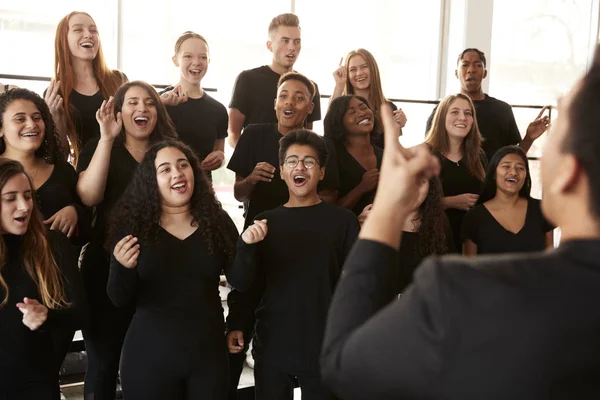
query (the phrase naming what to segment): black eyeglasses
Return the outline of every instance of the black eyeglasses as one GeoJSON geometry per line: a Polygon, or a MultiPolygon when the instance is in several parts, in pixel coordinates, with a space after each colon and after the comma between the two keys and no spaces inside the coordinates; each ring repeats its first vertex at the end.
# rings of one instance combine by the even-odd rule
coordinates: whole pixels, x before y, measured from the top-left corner
{"type": "Polygon", "coordinates": [[[319,164],[317,160],[314,158],[309,156],[304,158],[305,159],[300,159],[296,156],[289,156],[289,157],[285,159],[284,163],[288,168],[292,169],[297,167],[299,163],[301,161],[306,169],[310,169],[314,168],[317,164],[319,164]]]}

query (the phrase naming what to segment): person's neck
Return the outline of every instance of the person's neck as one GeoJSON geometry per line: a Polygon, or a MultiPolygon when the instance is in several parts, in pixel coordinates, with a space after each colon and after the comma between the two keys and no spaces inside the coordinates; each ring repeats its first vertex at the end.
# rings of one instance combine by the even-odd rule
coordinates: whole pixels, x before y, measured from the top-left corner
{"type": "Polygon", "coordinates": [[[1,154],[2,157],[14,160],[20,162],[27,172],[39,166],[40,161],[35,155],[35,153],[31,152],[26,152],[15,150],[10,148],[6,148],[5,152],[1,154]]]}
{"type": "Polygon", "coordinates": [[[163,204],[161,206],[161,215],[160,220],[162,226],[166,226],[183,224],[190,223],[193,217],[191,213],[189,204],[182,206],[176,207],[163,204]]]}
{"type": "Polygon", "coordinates": [[[77,59],[79,58],[73,58],[71,64],[74,72],[75,78],[75,82],[79,85],[84,85],[92,83],[97,84],[94,72],[93,67],[92,61],[77,59]]]}
{"type": "Polygon", "coordinates": [[[513,208],[520,202],[521,198],[518,193],[508,193],[498,189],[494,198],[490,200],[490,203],[500,208],[509,210],[513,208]]]}
{"type": "Polygon", "coordinates": [[[277,129],[278,131],[281,135],[285,135],[290,132],[294,130],[301,129],[303,128],[303,125],[292,127],[285,127],[278,123],[277,125],[277,129]]]}
{"type": "Polygon", "coordinates": [[[369,88],[365,88],[367,89],[354,89],[354,94],[358,96],[360,96],[366,99],[369,103],[370,104],[372,104],[370,97],[369,99],[369,95],[370,91],[369,88]]]}
{"type": "Polygon", "coordinates": [[[142,139],[138,139],[126,133],[125,136],[125,142],[124,144],[126,148],[135,152],[144,153],[148,150],[149,146],[149,138],[142,139]]]}
{"type": "Polygon", "coordinates": [[[348,150],[357,150],[370,151],[371,147],[372,147],[370,139],[370,135],[348,135],[345,139],[345,145],[348,150]]]}
{"type": "Polygon", "coordinates": [[[462,147],[463,143],[463,139],[449,136],[449,149],[445,156],[447,158],[454,161],[458,161],[463,158],[463,151],[462,147]]]}
{"type": "Polygon", "coordinates": [[[293,65],[289,67],[284,67],[280,65],[274,60],[273,59],[269,67],[271,70],[280,75],[285,74],[283,73],[289,72],[293,70],[293,65]]]}
{"type": "Polygon", "coordinates": [[[472,100],[484,100],[485,98],[485,94],[482,88],[480,86],[479,90],[471,92],[461,88],[461,94],[463,94],[467,96],[472,100]]]}
{"type": "Polygon", "coordinates": [[[306,196],[300,197],[296,196],[292,191],[289,191],[289,198],[288,202],[283,205],[286,207],[291,208],[302,207],[306,207],[316,205],[322,202],[316,191],[306,196]]]}
{"type": "Polygon", "coordinates": [[[179,84],[183,90],[185,92],[186,92],[188,97],[194,99],[198,99],[203,97],[204,95],[204,91],[201,86],[201,85],[200,81],[198,84],[193,84],[188,81],[184,79],[180,79],[179,84]]]}
{"type": "Polygon", "coordinates": [[[420,213],[418,208],[417,208],[407,216],[402,230],[405,232],[417,232],[420,224],[420,213]]]}

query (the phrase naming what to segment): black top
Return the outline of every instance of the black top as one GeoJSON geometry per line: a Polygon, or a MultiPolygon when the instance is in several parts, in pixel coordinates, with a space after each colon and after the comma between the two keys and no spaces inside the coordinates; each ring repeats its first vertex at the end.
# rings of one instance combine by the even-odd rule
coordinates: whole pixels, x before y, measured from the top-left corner
{"type": "MultiPolygon", "coordinates": [[[[380,149],[384,149],[384,138],[383,129],[384,128],[380,127],[377,131],[373,132],[371,136],[371,143],[375,146],[379,147],[380,149]]],[[[392,111],[396,111],[398,109],[396,105],[392,102],[388,100],[387,104],[391,107],[392,111]]]]}
{"type": "Polygon", "coordinates": [[[100,136],[100,128],[96,118],[96,113],[104,100],[101,91],[98,92],[91,96],[84,95],[74,90],[72,90],[70,98],[70,102],[76,133],[81,142],[81,148],[83,149],[89,140],[99,138],[100,136]]]}
{"type": "Polygon", "coordinates": [[[556,251],[528,254],[470,258],[456,257],[428,258],[417,271],[414,283],[396,302],[387,282],[387,277],[398,253],[391,248],[376,242],[359,240],[349,256],[331,305],[325,337],[321,371],[325,382],[338,396],[347,399],[512,399],[516,400],[577,399],[600,398],[600,349],[599,345],[600,309],[591,305],[600,303],[600,240],[564,241],[556,251]]]}
{"type": "Polygon", "coordinates": [[[253,345],[255,359],[293,374],[315,374],[318,370],[318,362],[328,307],[345,259],[358,234],[359,228],[357,219],[349,210],[324,202],[313,206],[293,208],[281,207],[260,214],[259,218],[268,219],[268,233],[263,241],[253,245],[246,245],[240,237],[234,268],[245,273],[229,280],[236,289],[247,290],[256,276],[257,285],[262,285],[262,299],[256,311],[256,335],[253,345]]]}
{"type": "MultiPolygon", "coordinates": [[[[26,297],[42,302],[37,285],[25,269],[23,261],[23,236],[18,236],[6,234],[1,236],[6,245],[7,255],[6,264],[2,266],[1,275],[9,289],[8,301],[0,310],[0,389],[21,388],[43,384],[59,384],[52,336],[66,330],[73,330],[81,328],[84,312],[85,296],[77,265],[77,257],[71,244],[63,233],[56,231],[49,231],[47,237],[57,263],[66,281],[65,288],[67,300],[71,305],[64,309],[49,310],[46,322],[34,332],[22,323],[23,315],[16,305],[26,297]]],[[[4,299],[5,291],[0,285],[0,302],[4,299]]]]}
{"type": "Polygon", "coordinates": [[[555,228],[542,216],[540,199],[528,198],[526,216],[524,225],[518,233],[513,233],[505,229],[493,216],[483,204],[476,206],[467,213],[464,219],[462,229],[462,240],[470,240],[477,245],[477,254],[484,254],[526,252],[541,251],[545,250],[545,234],[555,228]]]}
{"type": "MultiPolygon", "coordinates": [[[[511,107],[509,104],[485,94],[485,99],[481,100],[473,100],[476,112],[476,117],[479,129],[481,134],[484,139],[482,146],[488,160],[490,160],[497,150],[505,146],[519,144],[521,140],[521,136],[511,107]]],[[[437,106],[428,119],[426,131],[429,131],[437,106]]]]}
{"type": "MultiPolygon", "coordinates": [[[[179,239],[161,228],[156,243],[141,244],[137,267],[131,269],[125,268],[111,255],[110,273],[107,289],[108,296],[116,306],[126,305],[135,299],[136,307],[136,318],[150,319],[175,335],[180,345],[193,345],[210,338],[223,337],[225,329],[219,290],[219,281],[222,271],[229,272],[230,263],[226,255],[218,251],[211,254],[200,228],[183,240],[179,239]]],[[[238,231],[229,217],[225,214],[223,221],[227,223],[233,241],[238,235],[238,231]]]]}
{"type": "MultiPolygon", "coordinates": [[[[189,98],[187,101],[176,106],[165,106],[175,126],[179,139],[193,149],[196,153],[201,161],[210,153],[213,151],[216,140],[227,138],[228,116],[225,107],[219,102],[212,97],[205,91],[203,97],[197,99],[189,98]]],[[[173,86],[163,91],[161,94],[173,89],[173,86]]]]}
{"type": "MultiPolygon", "coordinates": [[[[277,129],[277,124],[253,124],[246,128],[237,145],[227,167],[241,177],[245,178],[249,176],[258,162],[267,162],[277,169],[271,182],[259,182],[252,191],[246,215],[244,229],[251,224],[258,213],[274,208],[287,202],[289,198],[289,192],[287,186],[280,176],[278,155],[279,149],[279,141],[283,136],[277,129]]],[[[319,190],[338,189],[338,179],[336,158],[330,142],[327,140],[330,156],[327,163],[325,177],[319,185],[319,190]]]]}
{"type": "Polygon", "coordinates": [[[89,238],[91,227],[91,211],[82,204],[76,191],[77,175],[73,167],[69,163],[62,161],[57,161],[50,176],[36,191],[36,199],[39,207],[44,219],[48,219],[63,208],[70,205],[74,206],[77,210],[78,220],[77,228],[71,240],[74,244],[81,245],[85,244],[89,238]]]}
{"type": "MultiPolygon", "coordinates": [[[[440,178],[442,185],[444,197],[454,196],[466,193],[479,195],[482,188],[483,182],[474,176],[470,174],[462,160],[457,163],[437,154],[441,164],[440,178]]],[[[462,252],[461,232],[462,222],[466,212],[458,209],[448,208],[446,212],[451,229],[454,242],[454,246],[457,252],[462,252]]]]}
{"type": "MultiPolygon", "coordinates": [[[[348,151],[343,143],[337,143],[335,146],[337,161],[337,167],[339,174],[339,187],[338,198],[344,198],[348,193],[361,183],[363,176],[367,171],[348,151]]],[[[365,194],[351,210],[357,215],[360,215],[365,207],[373,202],[377,188],[365,194]]],[[[383,151],[380,147],[373,146],[377,162],[377,169],[381,169],[383,151]]]]}
{"type": "MultiPolygon", "coordinates": [[[[112,149],[107,179],[103,199],[101,203],[96,206],[96,219],[92,234],[91,242],[95,245],[104,245],[105,236],[110,212],[125,191],[139,164],[128,151],[120,141],[116,141],[112,149]]],[[[80,155],[77,167],[78,174],[86,170],[90,163],[97,146],[99,138],[87,143],[80,155]]]]}
{"type": "MultiPolygon", "coordinates": [[[[233,90],[233,93],[229,108],[235,108],[245,115],[244,128],[250,124],[261,123],[276,123],[277,119],[274,107],[274,102],[277,96],[277,85],[281,75],[276,73],[269,66],[265,65],[250,70],[246,70],[240,73],[236,79],[233,90]]],[[[320,96],[317,85],[315,84],[316,91],[313,98],[314,106],[313,112],[307,116],[307,122],[317,121],[321,119],[320,96]]]]}

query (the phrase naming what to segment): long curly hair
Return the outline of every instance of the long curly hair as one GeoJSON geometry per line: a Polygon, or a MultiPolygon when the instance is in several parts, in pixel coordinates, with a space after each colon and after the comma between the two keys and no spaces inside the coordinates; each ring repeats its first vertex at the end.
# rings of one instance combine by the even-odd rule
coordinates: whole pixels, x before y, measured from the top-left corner
{"type": "MultiPolygon", "coordinates": [[[[415,251],[419,256],[423,257],[434,254],[438,255],[447,253],[449,250],[447,246],[448,241],[446,236],[448,224],[448,221],[442,205],[443,191],[440,179],[434,176],[429,182],[429,187],[427,195],[424,201],[419,207],[419,214],[420,226],[417,235],[417,244],[415,251]]],[[[417,223],[418,221],[412,221],[417,223]]]]}
{"type": "MultiPolygon", "coordinates": [[[[354,98],[358,99],[368,107],[372,111],[375,117],[375,111],[370,105],[367,99],[358,95],[343,95],[333,100],[330,105],[324,120],[324,137],[328,138],[337,144],[343,143],[348,134],[348,132],[344,124],[344,118],[345,114],[348,109],[350,101],[354,98]]],[[[371,134],[379,130],[377,119],[374,117],[374,126],[371,134]]]]}
{"type": "Polygon", "coordinates": [[[450,109],[451,104],[457,99],[462,99],[468,102],[470,108],[473,116],[473,123],[471,129],[462,142],[462,152],[466,167],[470,174],[483,181],[485,177],[485,170],[481,160],[484,155],[481,145],[483,139],[480,133],[477,122],[474,105],[470,98],[463,94],[459,93],[454,95],[450,95],[446,97],[440,102],[434,115],[431,127],[425,139],[425,143],[429,144],[433,152],[445,155],[450,149],[450,143],[446,127],[446,117],[450,109]]]}
{"type": "Polygon", "coordinates": [[[165,140],[154,144],[148,151],[136,171],[128,187],[116,205],[111,214],[107,246],[111,249],[126,234],[131,234],[139,239],[141,243],[156,243],[160,226],[160,220],[162,213],[160,194],[156,177],[155,159],[160,150],[166,148],[174,148],[182,152],[189,162],[193,171],[194,181],[194,188],[191,200],[191,213],[193,217],[192,225],[197,226],[206,242],[210,253],[214,254],[218,252],[225,254],[228,260],[232,260],[236,244],[228,228],[228,216],[217,199],[212,186],[200,166],[200,162],[194,151],[181,142],[174,140],[165,140]]]}
{"type": "Polygon", "coordinates": [[[520,156],[526,168],[526,177],[523,186],[519,192],[519,196],[524,198],[529,199],[532,185],[528,160],[526,154],[522,148],[515,145],[503,147],[497,151],[491,159],[487,169],[486,175],[481,193],[476,204],[482,204],[494,198],[497,194],[496,171],[499,164],[504,157],[509,154],[516,154],[520,156]]]}
{"type": "MultiPolygon", "coordinates": [[[[26,272],[34,281],[40,294],[42,304],[51,309],[63,308],[69,305],[66,298],[64,278],[56,262],[49,244],[46,238],[46,231],[41,214],[35,201],[33,201],[31,214],[27,230],[23,237],[21,249],[21,255],[26,272]]],[[[10,179],[20,174],[26,175],[31,189],[34,189],[30,179],[26,174],[22,164],[17,161],[5,158],[0,158],[0,191],[10,179]]],[[[5,292],[0,304],[0,309],[7,304],[10,289],[2,275],[2,271],[8,261],[5,240],[0,235],[0,292],[5,292]]]]}
{"type": "MultiPolygon", "coordinates": [[[[45,101],[36,93],[27,89],[19,88],[14,88],[0,94],[0,129],[2,129],[4,122],[4,114],[8,106],[16,100],[24,100],[32,102],[40,112],[45,125],[44,138],[40,146],[35,152],[35,156],[43,159],[52,164],[59,160],[66,160],[69,149],[63,149],[60,145],[59,134],[49,109],[45,101]]],[[[0,138],[0,154],[4,153],[6,149],[5,138],[0,138]]]]}
{"type": "MultiPolygon", "coordinates": [[[[77,160],[80,151],[81,143],[75,132],[74,115],[75,109],[70,102],[70,98],[75,86],[75,74],[72,65],[72,55],[70,51],[68,42],[69,22],[72,17],[79,14],[87,15],[93,22],[94,20],[87,12],[73,11],[61,19],[56,29],[55,42],[54,78],[61,83],[59,92],[63,98],[63,105],[68,132],[67,133],[74,151],[75,161],[77,160]]],[[[115,93],[119,86],[128,80],[124,74],[119,71],[108,68],[103,52],[100,38],[98,41],[98,52],[92,63],[94,76],[98,85],[103,98],[106,100],[115,93]]]]}

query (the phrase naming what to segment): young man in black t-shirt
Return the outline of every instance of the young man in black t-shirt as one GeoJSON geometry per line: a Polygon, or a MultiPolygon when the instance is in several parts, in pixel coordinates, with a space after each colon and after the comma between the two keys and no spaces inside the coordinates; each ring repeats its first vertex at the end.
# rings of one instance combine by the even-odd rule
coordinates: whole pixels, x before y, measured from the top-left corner
{"type": "MultiPolygon", "coordinates": [[[[455,75],[460,80],[461,88],[460,92],[468,96],[473,102],[476,109],[476,117],[480,132],[484,139],[482,146],[488,160],[491,160],[496,151],[502,147],[509,145],[519,145],[526,153],[535,140],[544,133],[548,125],[548,117],[543,115],[546,110],[545,106],[534,121],[529,124],[525,137],[521,138],[511,106],[505,102],[489,96],[483,92],[482,82],[487,76],[486,61],[485,54],[480,50],[473,48],[467,48],[459,55],[455,75]]],[[[437,106],[428,119],[426,131],[430,130],[437,106]]]]}
{"type": "MultiPolygon", "coordinates": [[[[266,46],[273,55],[271,64],[244,71],[239,74],[234,85],[232,97],[229,107],[229,144],[235,148],[242,132],[248,125],[256,123],[276,123],[277,119],[272,105],[277,93],[277,84],[281,75],[292,70],[301,50],[301,33],[298,16],[288,13],[275,17],[270,24],[268,32],[269,36],[266,46]]],[[[313,96],[314,109],[307,119],[305,127],[312,129],[312,122],[321,119],[320,102],[320,95],[316,84],[313,96]]]]}
{"type": "MultiPolygon", "coordinates": [[[[319,370],[319,357],[328,308],[345,260],[358,234],[359,226],[356,216],[349,210],[322,201],[317,192],[318,183],[324,178],[328,152],[325,140],[311,131],[302,129],[291,132],[281,139],[279,154],[280,175],[289,190],[289,200],[277,208],[260,213],[239,239],[233,268],[236,272],[231,283],[240,290],[248,290],[251,286],[259,287],[260,303],[256,310],[256,336],[254,340],[253,354],[256,361],[254,370],[256,399],[261,400],[293,399],[294,380],[297,379],[302,391],[302,399],[325,400],[335,398],[321,382],[319,370]]],[[[230,352],[240,352],[243,347],[229,341],[230,352]]]]}

